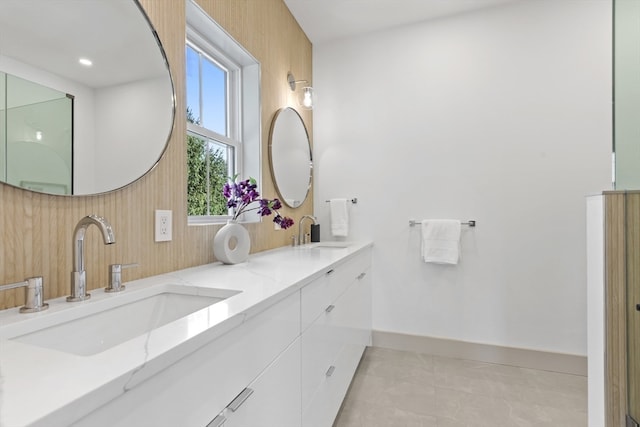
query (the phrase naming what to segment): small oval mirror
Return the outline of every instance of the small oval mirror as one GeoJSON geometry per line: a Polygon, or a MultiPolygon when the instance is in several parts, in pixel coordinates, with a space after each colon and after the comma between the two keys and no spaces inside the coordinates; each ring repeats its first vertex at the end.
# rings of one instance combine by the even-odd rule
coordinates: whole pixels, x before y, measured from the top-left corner
{"type": "Polygon", "coordinates": [[[277,190],[283,203],[292,208],[298,207],[306,200],[312,181],[312,153],[308,133],[303,121],[297,111],[288,107],[279,110],[274,117],[271,128],[269,146],[269,156],[272,176],[277,190]]]}

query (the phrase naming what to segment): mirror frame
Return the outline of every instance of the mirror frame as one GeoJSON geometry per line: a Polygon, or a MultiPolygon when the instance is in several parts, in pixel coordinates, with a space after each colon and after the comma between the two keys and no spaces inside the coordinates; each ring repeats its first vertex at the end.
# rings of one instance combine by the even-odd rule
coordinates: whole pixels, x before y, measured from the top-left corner
{"type": "Polygon", "coordinates": [[[313,153],[308,131],[305,122],[297,111],[291,107],[284,107],[277,110],[272,121],[270,130],[268,148],[269,161],[271,177],[277,192],[280,197],[281,202],[288,207],[295,209],[301,207],[308,197],[313,181],[313,153]],[[298,117],[305,133],[307,145],[309,152],[309,180],[304,197],[301,201],[300,205],[296,206],[290,205],[282,193],[277,181],[275,171],[273,159],[273,135],[278,117],[285,111],[290,110],[298,117]]]}
{"type": "Polygon", "coordinates": [[[50,196],[55,196],[68,198],[73,197],[89,197],[109,194],[123,189],[137,182],[154,170],[166,152],[175,129],[176,111],[176,94],[174,80],[169,62],[165,51],[159,36],[151,20],[141,4],[139,0],[131,0],[146,22],[159,50],[166,68],[171,94],[171,113],[170,111],[171,120],[164,145],[157,159],[155,159],[147,170],[135,179],[128,183],[106,191],[82,194],[59,194],[49,193],[32,190],[9,183],[0,180],[0,185],[6,185],[18,189],[32,193],[50,196]]]}

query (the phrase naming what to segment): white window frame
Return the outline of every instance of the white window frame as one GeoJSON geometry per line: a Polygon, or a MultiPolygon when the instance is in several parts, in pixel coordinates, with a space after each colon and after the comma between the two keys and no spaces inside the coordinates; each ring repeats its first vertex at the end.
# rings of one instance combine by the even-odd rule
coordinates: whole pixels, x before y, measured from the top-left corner
{"type": "MultiPolygon", "coordinates": [[[[260,103],[260,63],[210,17],[192,0],[187,0],[186,5],[187,29],[185,47],[191,45],[227,72],[228,111],[226,124],[228,137],[194,124],[187,123],[187,131],[234,147],[235,152],[234,169],[240,179],[255,177],[261,184],[261,126],[260,103]]],[[[188,224],[210,224],[223,223],[230,219],[231,215],[188,216],[188,224]]],[[[260,215],[248,215],[241,219],[242,222],[260,222],[260,215]]]]}

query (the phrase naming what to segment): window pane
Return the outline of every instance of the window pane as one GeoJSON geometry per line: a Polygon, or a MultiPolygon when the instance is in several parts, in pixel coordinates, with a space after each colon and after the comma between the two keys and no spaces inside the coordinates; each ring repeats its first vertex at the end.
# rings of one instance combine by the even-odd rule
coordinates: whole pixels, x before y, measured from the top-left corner
{"type": "Polygon", "coordinates": [[[186,56],[186,78],[187,100],[187,117],[190,122],[199,124],[201,115],[200,108],[200,102],[199,55],[194,49],[187,45],[186,56]]]}
{"type": "Polygon", "coordinates": [[[203,57],[202,62],[202,126],[223,135],[228,136],[226,123],[227,121],[227,104],[226,100],[227,96],[226,89],[226,72],[215,64],[203,57]]]}
{"type": "Polygon", "coordinates": [[[232,148],[214,141],[209,141],[208,146],[209,157],[210,201],[210,215],[228,215],[228,209],[226,205],[226,200],[222,193],[222,189],[229,176],[229,167],[230,161],[233,157],[232,148]]]}
{"type": "Polygon", "coordinates": [[[188,216],[211,215],[228,215],[226,200],[222,193],[222,187],[233,171],[229,169],[233,164],[233,147],[205,138],[190,132],[187,136],[188,164],[188,216]]]}
{"type": "Polygon", "coordinates": [[[188,170],[188,216],[203,215],[207,215],[208,205],[207,178],[207,173],[206,142],[204,139],[192,134],[187,134],[188,170]]]}

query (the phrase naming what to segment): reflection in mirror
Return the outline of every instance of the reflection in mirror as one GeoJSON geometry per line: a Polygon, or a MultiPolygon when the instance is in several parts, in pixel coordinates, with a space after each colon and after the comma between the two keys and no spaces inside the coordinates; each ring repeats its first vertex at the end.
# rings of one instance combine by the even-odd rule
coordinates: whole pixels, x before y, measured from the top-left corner
{"type": "MultiPolygon", "coordinates": [[[[88,1],[66,0],[0,0],[0,71],[25,84],[14,86],[9,83],[0,90],[0,130],[7,138],[0,138],[0,180],[16,186],[46,193],[83,195],[107,192],[124,186],[140,178],[156,164],[164,151],[173,126],[174,108],[173,87],[165,56],[156,34],[136,0],[96,0],[88,1]],[[32,97],[25,88],[37,87],[46,92],[63,94],[61,102],[70,104],[71,115],[58,124],[58,133],[68,133],[67,144],[62,146],[58,137],[52,143],[53,133],[42,129],[53,122],[50,110],[21,118],[22,128],[16,126],[14,95],[23,99],[32,97]],[[67,168],[68,178],[42,176],[44,159],[47,168],[53,168],[58,156],[67,168]],[[89,59],[92,65],[81,64],[79,59],[89,59]]],[[[35,102],[20,101],[24,110],[37,110],[35,102]]]]}
{"type": "Polygon", "coordinates": [[[68,95],[8,74],[0,72],[0,83],[6,96],[0,98],[0,110],[3,114],[0,138],[0,180],[16,186],[42,192],[57,194],[72,194],[72,127],[73,99],[68,95]]]}
{"type": "Polygon", "coordinates": [[[269,155],[271,167],[271,171],[275,185],[283,203],[290,207],[296,208],[304,202],[310,189],[312,177],[312,154],[308,134],[302,118],[294,109],[286,107],[276,113],[272,124],[269,145],[269,155]]]}

